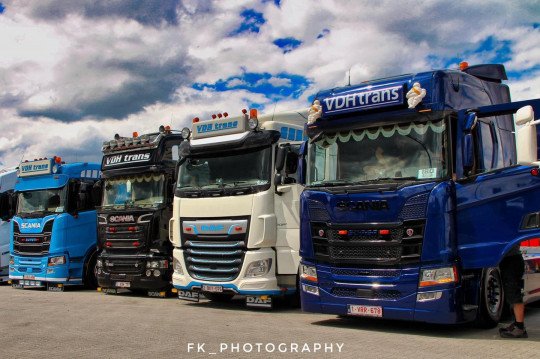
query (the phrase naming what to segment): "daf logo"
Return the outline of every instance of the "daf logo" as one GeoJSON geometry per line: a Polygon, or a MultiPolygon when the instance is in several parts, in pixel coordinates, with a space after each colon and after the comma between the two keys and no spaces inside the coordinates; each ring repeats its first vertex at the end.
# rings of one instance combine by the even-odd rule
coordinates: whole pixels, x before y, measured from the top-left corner
{"type": "Polygon", "coordinates": [[[224,225],[218,224],[220,225],[201,225],[201,231],[209,231],[213,232],[218,231],[223,231],[224,229],[224,225]]]}
{"type": "Polygon", "coordinates": [[[34,228],[32,229],[37,229],[41,228],[41,224],[39,223],[22,223],[21,226],[21,228],[25,229],[29,229],[34,228]]]}
{"type": "Polygon", "coordinates": [[[347,202],[345,201],[341,201],[337,203],[336,207],[341,210],[358,210],[362,211],[373,210],[377,211],[384,210],[389,210],[389,206],[387,200],[366,200],[362,201],[351,201],[347,202]]]}
{"type": "Polygon", "coordinates": [[[414,231],[412,228],[408,228],[406,231],[407,236],[409,237],[413,236],[414,232],[414,231]]]}

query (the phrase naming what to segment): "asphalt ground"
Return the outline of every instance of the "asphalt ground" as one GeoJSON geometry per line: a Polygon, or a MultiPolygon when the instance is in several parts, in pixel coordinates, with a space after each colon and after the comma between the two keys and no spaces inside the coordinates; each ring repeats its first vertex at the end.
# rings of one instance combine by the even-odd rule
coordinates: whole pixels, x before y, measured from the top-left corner
{"type": "Polygon", "coordinates": [[[108,295],[94,291],[71,288],[62,293],[47,292],[39,289],[14,289],[8,286],[0,286],[0,359],[9,358],[150,358],[265,357],[405,358],[538,358],[540,354],[540,304],[534,304],[527,307],[526,321],[529,339],[500,339],[497,329],[481,330],[467,325],[445,326],[406,322],[358,318],[341,318],[331,315],[304,313],[299,310],[281,306],[270,311],[245,309],[242,299],[236,299],[229,303],[215,303],[207,301],[191,303],[172,298],[153,298],[127,293],[108,295]]]}

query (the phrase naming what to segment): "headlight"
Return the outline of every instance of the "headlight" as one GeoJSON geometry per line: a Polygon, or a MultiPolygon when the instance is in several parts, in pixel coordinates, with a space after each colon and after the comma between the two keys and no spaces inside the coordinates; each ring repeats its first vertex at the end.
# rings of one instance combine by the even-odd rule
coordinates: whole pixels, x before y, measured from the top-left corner
{"type": "Polygon", "coordinates": [[[48,266],[53,266],[65,264],[66,262],[65,256],[58,256],[54,257],[50,257],[48,260],[48,266]]]}
{"type": "Polygon", "coordinates": [[[174,258],[173,261],[173,268],[175,273],[178,274],[183,275],[183,271],[181,263],[177,258],[174,258]]]}
{"type": "Polygon", "coordinates": [[[457,271],[456,267],[442,267],[444,268],[425,269],[421,270],[420,275],[420,281],[419,286],[423,287],[457,282],[457,271]]]}
{"type": "Polygon", "coordinates": [[[101,259],[98,259],[96,263],[96,265],[99,269],[99,267],[103,267],[103,263],[101,259]]]}
{"type": "Polygon", "coordinates": [[[318,281],[316,268],[317,267],[304,265],[302,264],[300,267],[300,274],[301,278],[308,281],[316,282],[318,281]]]}
{"type": "Polygon", "coordinates": [[[56,164],[52,166],[52,173],[55,174],[58,172],[58,167],[56,164]]]}
{"type": "Polygon", "coordinates": [[[250,263],[246,271],[246,273],[244,277],[257,277],[266,275],[270,270],[272,262],[272,259],[268,258],[269,259],[259,260],[250,263]]]}
{"type": "Polygon", "coordinates": [[[146,267],[149,268],[155,269],[160,268],[168,268],[168,261],[166,260],[157,260],[155,261],[148,261],[146,267]]]}

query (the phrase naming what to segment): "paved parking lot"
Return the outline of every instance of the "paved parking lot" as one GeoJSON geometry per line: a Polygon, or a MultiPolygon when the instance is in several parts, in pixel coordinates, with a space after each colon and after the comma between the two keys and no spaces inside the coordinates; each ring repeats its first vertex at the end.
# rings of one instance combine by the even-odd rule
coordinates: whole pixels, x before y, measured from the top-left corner
{"type": "Polygon", "coordinates": [[[61,358],[169,358],[218,356],[226,358],[255,356],[260,357],[319,357],[324,356],[351,358],[436,358],[440,357],[537,358],[540,352],[540,305],[528,306],[527,323],[530,338],[525,340],[504,340],[499,338],[497,330],[481,330],[465,326],[440,326],[403,322],[360,319],[343,319],[328,315],[307,314],[298,310],[279,308],[271,312],[246,310],[239,299],[225,305],[205,301],[198,303],[182,302],[173,298],[164,299],[139,296],[130,293],[109,295],[87,290],[69,290],[63,293],[52,293],[37,289],[19,290],[0,285],[0,358],[56,357],[61,358]]]}

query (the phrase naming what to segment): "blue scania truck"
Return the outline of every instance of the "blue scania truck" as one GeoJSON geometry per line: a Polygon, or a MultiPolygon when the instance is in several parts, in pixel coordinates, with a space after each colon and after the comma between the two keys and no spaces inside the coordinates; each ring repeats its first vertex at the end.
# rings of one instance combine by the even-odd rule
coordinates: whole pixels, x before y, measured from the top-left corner
{"type": "Polygon", "coordinates": [[[48,159],[37,159],[33,161],[25,161],[20,164],[14,195],[15,214],[12,219],[10,250],[9,276],[12,286],[17,288],[32,287],[44,287],[52,291],[62,291],[66,285],[85,285],[96,286],[95,272],[97,237],[97,216],[95,208],[96,201],[93,197],[93,186],[100,176],[100,165],[96,163],[79,163],[65,164],[59,156],[48,159]]]}
{"type": "MultiPolygon", "coordinates": [[[[499,264],[505,256],[516,251],[523,241],[530,241],[540,236],[540,185],[535,114],[540,114],[540,99],[511,103],[504,66],[493,64],[470,66],[463,64],[459,70],[440,70],[387,78],[320,92],[314,101],[307,126],[309,144],[305,152],[307,167],[306,188],[301,197],[301,298],[303,311],[441,323],[475,322],[484,327],[495,326],[505,305],[499,264]]],[[[527,286],[526,301],[537,300],[540,290],[527,286]]]]}
{"type": "Polygon", "coordinates": [[[17,177],[17,171],[15,167],[10,169],[4,169],[0,171],[0,210],[3,214],[0,220],[0,283],[8,282],[9,274],[9,269],[8,265],[10,256],[9,252],[10,236],[10,220],[13,214],[10,210],[11,199],[17,177]]]}

